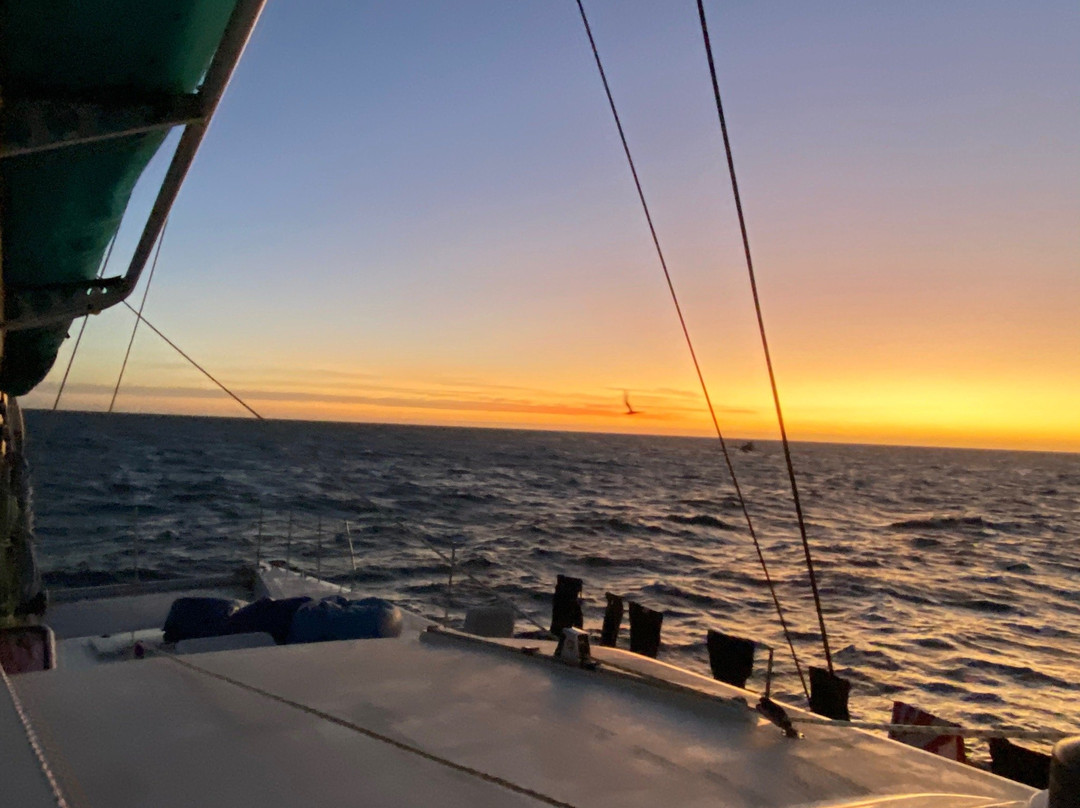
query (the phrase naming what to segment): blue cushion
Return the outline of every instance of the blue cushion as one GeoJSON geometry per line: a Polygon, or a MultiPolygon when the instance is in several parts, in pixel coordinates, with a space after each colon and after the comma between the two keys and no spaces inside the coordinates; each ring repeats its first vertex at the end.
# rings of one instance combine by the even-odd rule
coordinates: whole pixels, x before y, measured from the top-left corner
{"type": "Polygon", "coordinates": [[[399,609],[387,601],[377,598],[368,598],[352,601],[340,596],[330,596],[319,601],[304,604],[296,610],[288,636],[287,643],[301,643],[400,636],[402,627],[402,617],[399,609]]]}
{"type": "Polygon", "coordinates": [[[225,633],[225,623],[230,616],[242,603],[229,599],[199,597],[183,597],[173,602],[164,625],[164,642],[173,643],[186,639],[218,636],[225,633]]]}
{"type": "Polygon", "coordinates": [[[303,605],[311,601],[310,597],[304,596],[277,600],[265,597],[238,610],[227,618],[224,629],[225,634],[236,634],[262,632],[270,634],[279,645],[286,642],[295,613],[303,605]]]}

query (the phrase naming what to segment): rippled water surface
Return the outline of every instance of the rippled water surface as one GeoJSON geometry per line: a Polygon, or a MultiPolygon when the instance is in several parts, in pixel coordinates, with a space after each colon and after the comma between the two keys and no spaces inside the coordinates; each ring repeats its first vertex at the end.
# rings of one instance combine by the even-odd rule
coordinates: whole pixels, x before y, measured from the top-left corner
{"type": "MultiPolygon", "coordinates": [[[[256,555],[283,557],[364,593],[388,596],[437,618],[446,606],[447,568],[422,540],[457,549],[457,584],[451,618],[460,619],[460,605],[477,597],[460,586],[466,571],[546,622],[555,574],[580,575],[586,584],[586,625],[598,631],[606,590],[628,595],[665,612],[663,660],[707,671],[704,633],[710,626],[776,646],[781,695],[802,693],[715,440],[145,416],[31,412],[40,558],[51,587],[81,586],[141,578],[223,573],[256,555]],[[351,574],[345,521],[349,524],[360,571],[351,574]]],[[[837,672],[853,681],[854,717],[886,720],[893,699],[908,701],[965,724],[1068,730],[1080,728],[1080,463],[1078,455],[796,444],[795,456],[837,672]]],[[[735,452],[734,460],[803,664],[823,665],[819,636],[779,445],[762,441],[753,452],[735,452]]],[[[762,686],[758,670],[749,687],[762,686]]]]}

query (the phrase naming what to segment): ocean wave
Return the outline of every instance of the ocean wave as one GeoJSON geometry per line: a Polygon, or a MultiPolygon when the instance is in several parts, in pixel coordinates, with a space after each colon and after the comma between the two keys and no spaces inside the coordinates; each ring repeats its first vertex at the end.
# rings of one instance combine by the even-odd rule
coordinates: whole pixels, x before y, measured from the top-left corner
{"type": "Polygon", "coordinates": [[[723,530],[732,531],[739,530],[738,526],[725,522],[720,519],[707,514],[696,514],[688,516],[676,514],[665,517],[666,520],[674,523],[705,527],[710,527],[723,530]]]}
{"type": "Polygon", "coordinates": [[[713,607],[721,605],[727,602],[725,599],[694,591],[676,584],[657,581],[641,588],[641,592],[653,597],[664,599],[674,599],[704,607],[713,607]]]}
{"type": "Polygon", "coordinates": [[[712,509],[718,507],[718,503],[714,499],[698,498],[685,498],[679,500],[680,504],[690,507],[695,508],[712,509]]]}
{"type": "Polygon", "coordinates": [[[998,614],[1003,614],[1010,613],[1018,611],[1014,605],[1000,601],[987,598],[972,598],[949,601],[949,605],[959,608],[998,614]]]}
{"type": "Polygon", "coordinates": [[[994,529],[998,526],[981,516],[941,516],[909,519],[896,522],[886,526],[890,529],[901,531],[922,530],[949,530],[975,528],[994,529]]]}
{"type": "Polygon", "coordinates": [[[1034,568],[1026,562],[1001,562],[1004,564],[1003,569],[1009,572],[1026,574],[1034,572],[1034,568]]]}
{"type": "Polygon", "coordinates": [[[597,569],[627,567],[637,567],[643,565],[643,560],[635,558],[618,558],[605,555],[593,555],[585,555],[578,560],[587,567],[597,569]]]}
{"type": "Polygon", "coordinates": [[[916,537],[911,540],[911,546],[916,549],[930,549],[942,546],[942,542],[938,539],[919,536],[921,537],[916,537]]]}
{"type": "Polygon", "coordinates": [[[477,553],[458,560],[458,566],[467,569],[489,569],[498,566],[497,562],[482,554],[477,553]]]}
{"type": "Polygon", "coordinates": [[[765,586],[764,578],[756,571],[752,572],[728,568],[708,570],[701,577],[718,582],[727,587],[757,589],[765,586]]]}
{"type": "Polygon", "coordinates": [[[899,671],[901,667],[890,655],[883,651],[871,649],[858,649],[853,645],[848,645],[833,654],[834,659],[846,665],[868,666],[887,671],[899,671]]]}
{"type": "Polygon", "coordinates": [[[967,692],[965,687],[952,682],[937,680],[919,683],[918,688],[926,692],[938,695],[945,695],[960,698],[967,692]]]}
{"type": "MultiPolygon", "coordinates": [[[[910,603],[928,606],[935,606],[940,602],[927,594],[921,594],[919,592],[901,589],[891,586],[885,586],[882,591],[887,596],[910,603]]],[[[927,590],[920,590],[924,592],[927,590]]]]}
{"type": "Polygon", "coordinates": [[[657,534],[666,532],[657,526],[644,522],[638,522],[616,516],[605,516],[592,515],[575,518],[575,526],[588,531],[594,535],[601,535],[605,533],[625,534],[642,533],[648,533],[657,534]]]}
{"type": "Polygon", "coordinates": [[[979,658],[960,658],[954,660],[954,675],[961,675],[965,672],[978,671],[991,674],[995,677],[1005,677],[1017,683],[1027,686],[1040,686],[1049,685],[1057,687],[1078,689],[1074,684],[1024,665],[1016,665],[979,658]]]}
{"type": "Polygon", "coordinates": [[[999,695],[993,692],[977,691],[969,691],[960,695],[960,700],[966,703],[987,704],[1006,704],[1005,700],[999,695]]]}

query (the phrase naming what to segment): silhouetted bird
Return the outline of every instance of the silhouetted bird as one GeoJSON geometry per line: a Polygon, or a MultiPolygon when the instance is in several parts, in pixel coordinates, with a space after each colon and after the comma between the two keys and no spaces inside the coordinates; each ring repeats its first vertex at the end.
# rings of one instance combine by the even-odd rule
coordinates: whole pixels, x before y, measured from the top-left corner
{"type": "Polygon", "coordinates": [[[634,409],[631,405],[629,399],[628,392],[624,390],[624,404],[626,408],[626,415],[635,415],[640,414],[640,411],[634,409]]]}

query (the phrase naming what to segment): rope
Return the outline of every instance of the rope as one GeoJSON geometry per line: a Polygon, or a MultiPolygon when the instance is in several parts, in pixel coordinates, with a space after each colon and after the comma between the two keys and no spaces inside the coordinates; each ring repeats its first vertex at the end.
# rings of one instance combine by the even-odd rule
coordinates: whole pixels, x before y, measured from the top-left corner
{"type": "Polygon", "coordinates": [[[722,454],[751,537],[781,625],[805,694],[809,697],[809,689],[795,650],[791,635],[759,542],[716,415],[669,270],[666,263],[621,122],[588,20],[581,0],[576,0],[607,98],[633,178],[654,245],[707,406],[711,420],[720,443],[722,454]]]}
{"type": "Polygon", "coordinates": [[[186,360],[202,373],[211,381],[246,409],[259,420],[264,420],[263,417],[210,373],[191,357],[187,354],[145,318],[140,312],[135,310],[126,300],[121,302],[144,324],[163,340],[186,360]]]}
{"type": "Polygon", "coordinates": [[[938,736],[943,735],[953,735],[979,739],[1002,738],[1024,740],[1034,740],[1057,741],[1076,733],[1051,730],[1041,731],[959,727],[944,724],[930,725],[919,725],[883,723],[868,721],[842,721],[823,718],[791,716],[791,722],[797,724],[842,727],[893,732],[898,733],[928,735],[938,736]]]}
{"type": "MultiPolygon", "coordinates": [[[[88,322],[89,317],[84,317],[81,322],[80,329],[71,354],[56,396],[52,409],[55,413],[57,409],[75,358],[88,322]]],[[[118,232],[117,230],[110,241],[102,263],[97,274],[99,280],[104,274],[109,262],[116,240],[118,232]]]]}
{"type": "Polygon", "coordinates": [[[794,468],[768,343],[752,260],[745,218],[737,183],[732,150],[722,106],[714,59],[706,21],[703,0],[697,0],[698,9],[703,36],[732,186],[758,325],[770,382],[797,519],[816,611],[821,632],[824,653],[829,673],[833,674],[833,665],[815,572],[796,480],[794,468]]]}
{"type": "Polygon", "coordinates": [[[157,247],[141,300],[136,319],[122,365],[108,409],[109,414],[113,411],[118,393],[126,368],[139,324],[142,320],[142,312],[145,306],[149,290],[156,268],[162,247],[166,230],[168,225],[168,219],[166,219],[158,239],[157,247]]]}
{"type": "Polygon", "coordinates": [[[0,665],[0,674],[13,706],[22,725],[28,741],[51,791],[56,804],[60,808],[69,808],[69,804],[61,789],[57,778],[46,760],[42,746],[18,695],[6,671],[0,665]]]}
{"type": "Polygon", "coordinates": [[[159,649],[147,647],[147,651],[161,656],[180,666],[200,674],[220,681],[352,731],[374,740],[458,772],[471,776],[542,803],[560,808],[576,808],[570,803],[547,795],[503,778],[440,756],[413,745],[375,731],[348,720],[271,692],[223,674],[207,669],[159,649]]]}

